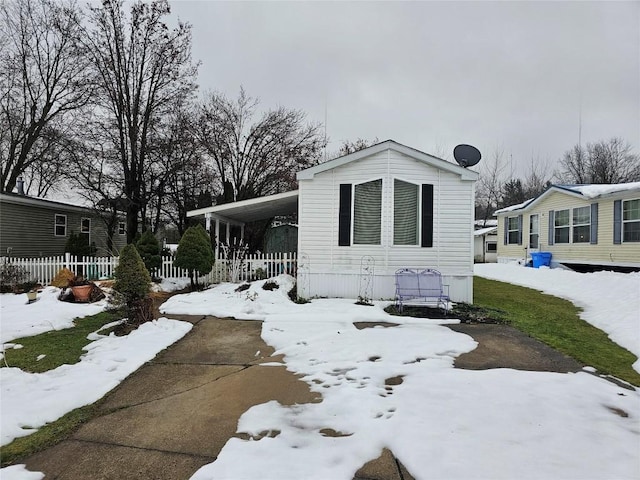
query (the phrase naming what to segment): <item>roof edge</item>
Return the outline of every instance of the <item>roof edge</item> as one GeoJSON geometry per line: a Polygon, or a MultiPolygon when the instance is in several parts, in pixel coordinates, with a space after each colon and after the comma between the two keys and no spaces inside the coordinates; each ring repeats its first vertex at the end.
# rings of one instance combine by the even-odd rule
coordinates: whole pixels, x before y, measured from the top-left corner
{"type": "Polygon", "coordinates": [[[399,143],[393,140],[387,140],[341,157],[336,158],[312,167],[308,168],[297,173],[297,180],[307,180],[312,179],[316,174],[339,167],[386,150],[390,149],[451,173],[460,175],[463,180],[477,180],[479,174],[475,171],[464,168],[442,159],[405,145],[399,143]]]}

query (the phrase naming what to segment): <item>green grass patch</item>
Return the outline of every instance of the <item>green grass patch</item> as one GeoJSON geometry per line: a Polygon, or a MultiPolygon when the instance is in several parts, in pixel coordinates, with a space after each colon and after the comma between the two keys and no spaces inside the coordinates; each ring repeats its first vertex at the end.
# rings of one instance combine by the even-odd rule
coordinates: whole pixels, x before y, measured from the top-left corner
{"type": "Polygon", "coordinates": [[[35,432],[27,436],[18,438],[12,442],[0,448],[1,467],[7,466],[18,460],[52,446],[65,439],[83,424],[95,416],[97,411],[97,404],[92,404],[87,406],[81,407],[66,414],[62,417],[40,428],[35,432]]]}
{"type": "MultiPolygon", "coordinates": [[[[640,374],[633,369],[632,364],[638,359],[635,355],[610,340],[605,332],[580,319],[579,314],[581,310],[568,301],[527,288],[474,276],[474,306],[490,311],[499,311],[505,321],[514,327],[587,365],[595,367],[600,373],[612,375],[640,387],[640,374]]],[[[611,315],[616,316],[615,306],[611,307],[611,315]]]]}
{"type": "Polygon", "coordinates": [[[4,360],[9,367],[17,367],[27,372],[39,373],[54,369],[64,364],[74,364],[78,362],[85,346],[91,342],[86,336],[99,329],[104,325],[122,318],[122,313],[117,311],[107,311],[91,316],[80,318],[74,320],[75,327],[61,330],[47,332],[34,336],[12,340],[11,343],[21,344],[24,348],[18,349],[7,349],[4,353],[5,358],[2,362],[2,367],[6,366],[4,360]],[[46,355],[40,361],[36,359],[41,355],[46,355]]]}

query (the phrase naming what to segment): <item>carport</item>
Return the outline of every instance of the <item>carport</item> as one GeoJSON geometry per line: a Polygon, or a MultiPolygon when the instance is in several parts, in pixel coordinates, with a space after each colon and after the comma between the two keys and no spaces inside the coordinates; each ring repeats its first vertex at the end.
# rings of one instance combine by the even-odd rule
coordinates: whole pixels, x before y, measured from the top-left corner
{"type": "Polygon", "coordinates": [[[219,258],[218,245],[220,241],[228,244],[232,238],[244,239],[244,227],[246,223],[255,221],[268,219],[277,216],[294,214],[298,212],[298,190],[271,195],[253,199],[245,200],[193,210],[187,212],[187,217],[205,217],[206,229],[215,241],[215,257],[219,258]],[[238,229],[240,234],[232,235],[231,231],[234,227],[238,229]],[[211,221],[215,222],[213,226],[211,221]]]}

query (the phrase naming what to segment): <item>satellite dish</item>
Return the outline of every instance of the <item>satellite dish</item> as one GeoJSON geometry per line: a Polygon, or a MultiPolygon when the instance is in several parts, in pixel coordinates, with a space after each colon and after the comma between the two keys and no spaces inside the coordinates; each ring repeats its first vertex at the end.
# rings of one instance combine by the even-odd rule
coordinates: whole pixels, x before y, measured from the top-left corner
{"type": "Polygon", "coordinates": [[[453,152],[455,160],[461,166],[465,168],[476,165],[481,159],[481,153],[477,148],[470,145],[464,144],[460,144],[455,147],[453,152]]]}

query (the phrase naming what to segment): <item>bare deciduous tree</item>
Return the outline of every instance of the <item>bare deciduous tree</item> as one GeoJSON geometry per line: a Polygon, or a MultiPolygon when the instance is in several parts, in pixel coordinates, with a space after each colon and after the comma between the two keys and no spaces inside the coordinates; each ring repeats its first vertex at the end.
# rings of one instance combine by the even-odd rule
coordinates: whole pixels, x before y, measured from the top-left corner
{"type": "Polygon", "coordinates": [[[485,222],[492,218],[494,212],[501,203],[502,195],[502,186],[505,181],[504,176],[507,166],[504,157],[504,149],[497,146],[491,159],[485,162],[481,165],[479,178],[476,184],[476,220],[485,222]]]}
{"type": "MultiPolygon", "coordinates": [[[[89,76],[88,59],[81,46],[77,42],[79,28],[78,11],[72,2],[61,3],[50,0],[9,0],[0,2],[0,44],[2,48],[0,54],[0,153],[1,167],[0,178],[2,191],[11,191],[15,186],[18,177],[25,173],[43,172],[44,162],[51,159],[49,142],[55,142],[55,135],[48,135],[54,123],[87,103],[91,95],[89,76]]],[[[57,173],[50,170],[47,175],[57,173]]]]}
{"type": "Polygon", "coordinates": [[[217,189],[223,193],[218,203],[248,199],[289,190],[296,188],[296,172],[319,162],[324,144],[321,125],[305,123],[305,115],[300,111],[281,107],[267,111],[256,120],[258,100],[248,96],[242,88],[237,100],[230,100],[221,94],[211,93],[202,106],[195,132],[199,141],[211,162],[218,181],[217,189]]]}
{"type": "Polygon", "coordinates": [[[102,121],[117,133],[114,144],[119,169],[122,176],[123,192],[127,202],[127,241],[131,242],[136,235],[144,206],[143,190],[148,163],[149,141],[154,122],[192,94],[196,87],[195,82],[198,67],[191,62],[191,31],[189,25],[181,23],[174,29],[169,29],[162,19],[170,13],[168,0],[155,0],[149,3],[138,1],[132,4],[129,15],[125,14],[122,0],[104,0],[99,7],[89,7],[89,27],[82,39],[88,48],[96,76],[98,108],[97,113],[103,117],[102,121]]]}
{"type": "Polygon", "coordinates": [[[343,140],[336,156],[334,157],[344,156],[366,148],[367,148],[380,142],[377,137],[372,140],[368,140],[359,138],[354,141],[347,140],[343,140]]]}
{"type": "Polygon", "coordinates": [[[586,149],[578,145],[566,152],[560,162],[561,170],[556,173],[556,178],[563,183],[590,184],[608,184],[640,181],[640,156],[634,153],[630,144],[619,138],[615,137],[610,140],[587,144],[586,149]]]}

